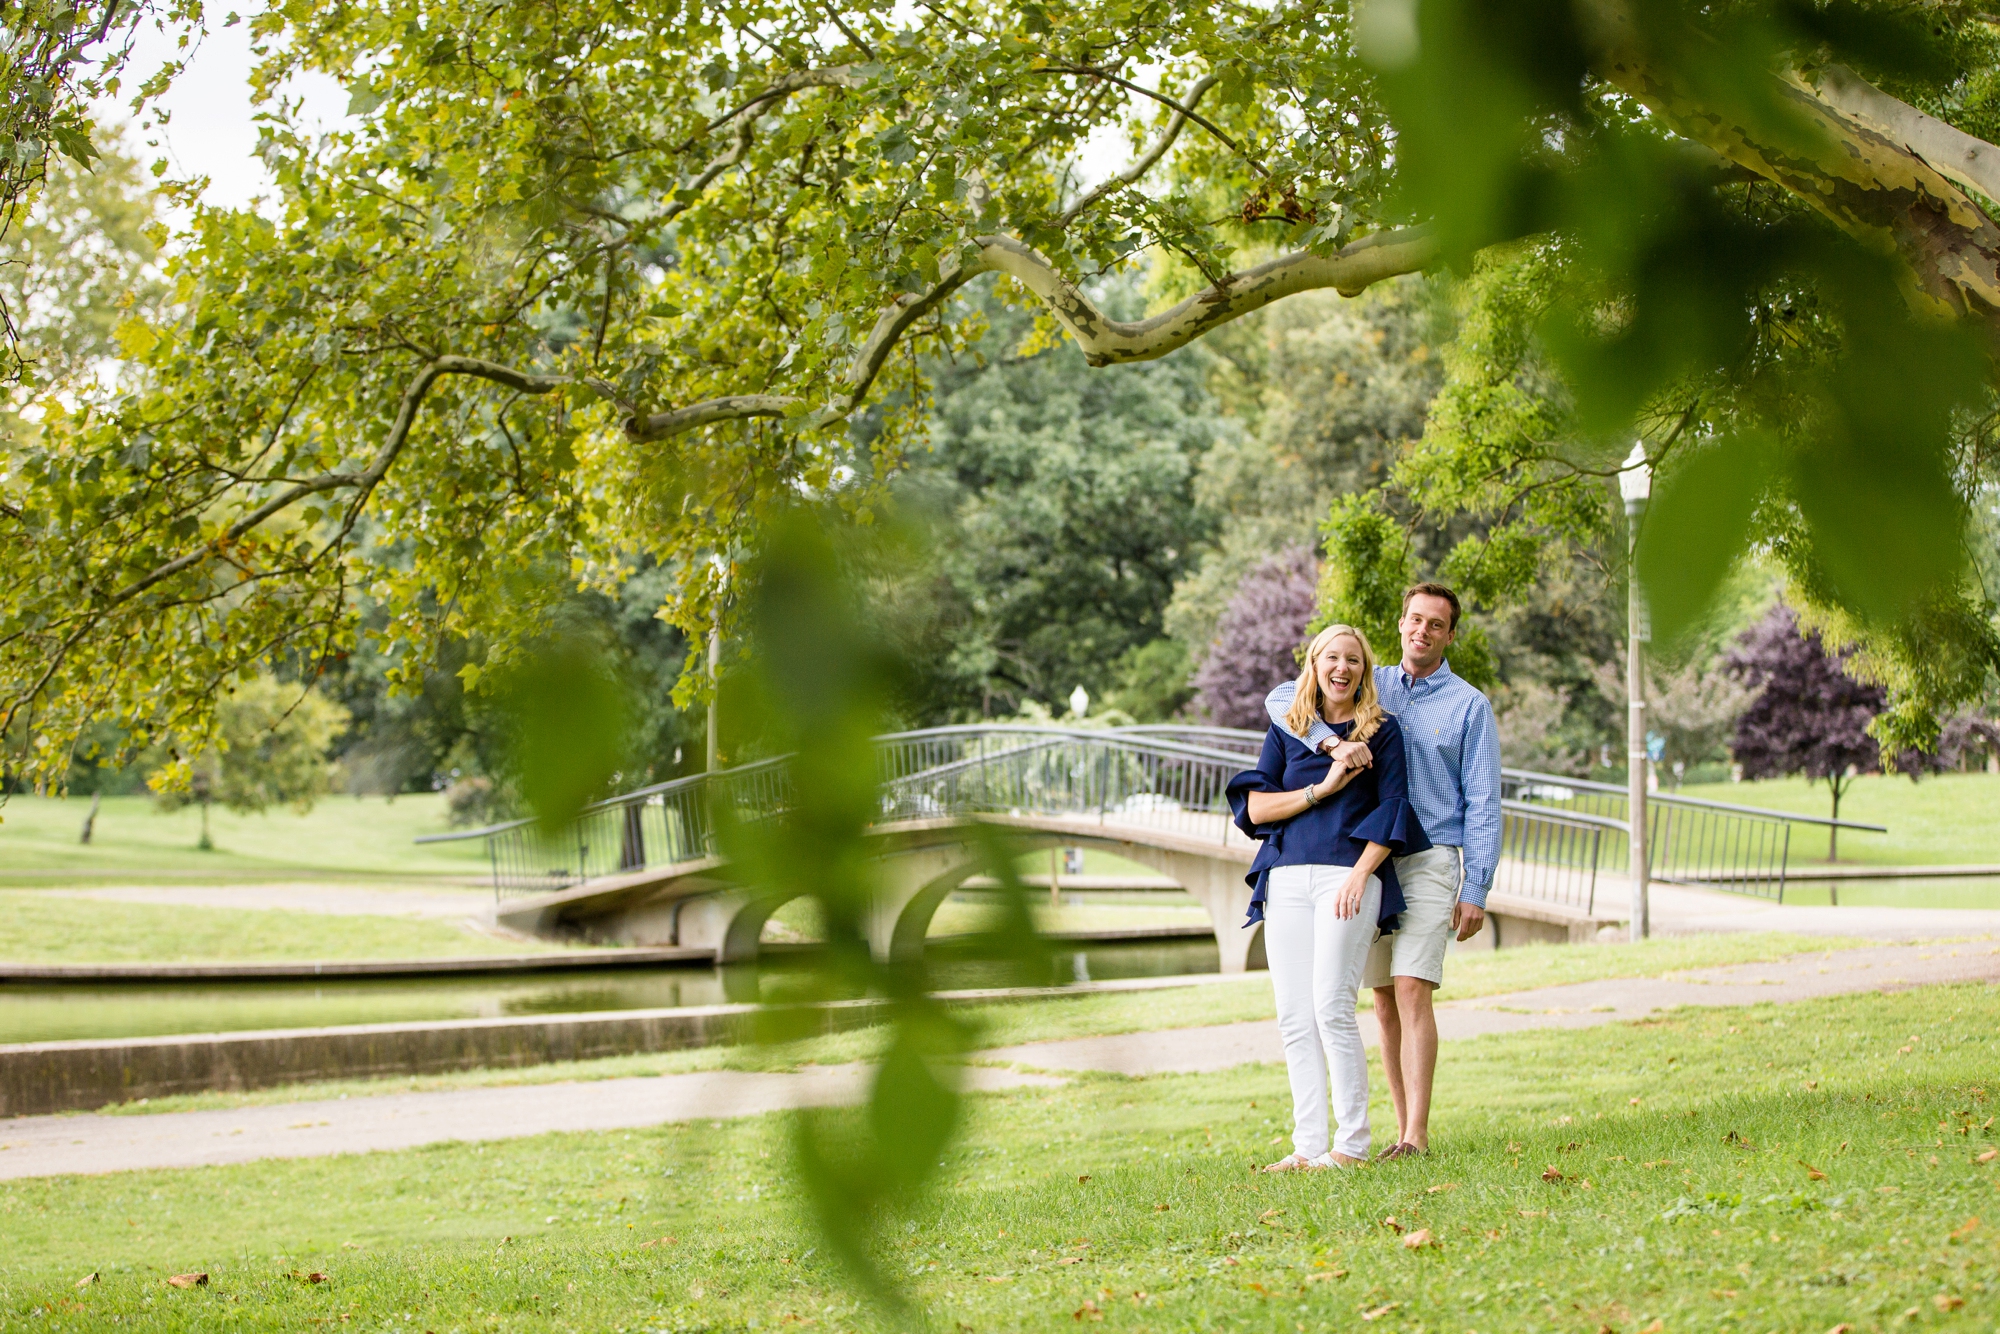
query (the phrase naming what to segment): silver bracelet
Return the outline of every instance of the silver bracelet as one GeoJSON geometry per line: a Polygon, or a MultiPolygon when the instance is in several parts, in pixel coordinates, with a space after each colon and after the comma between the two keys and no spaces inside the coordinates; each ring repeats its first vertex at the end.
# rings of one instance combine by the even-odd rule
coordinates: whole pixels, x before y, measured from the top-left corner
{"type": "Polygon", "coordinates": [[[1307,801],[1308,808],[1315,807],[1321,799],[1317,795],[1315,789],[1315,785],[1309,783],[1303,792],[1307,801]]]}

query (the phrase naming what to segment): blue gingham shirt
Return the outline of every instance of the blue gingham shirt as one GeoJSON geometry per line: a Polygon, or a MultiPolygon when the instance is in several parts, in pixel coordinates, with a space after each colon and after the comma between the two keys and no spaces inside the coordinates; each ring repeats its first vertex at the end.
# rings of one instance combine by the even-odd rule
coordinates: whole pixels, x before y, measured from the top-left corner
{"type": "MultiPolygon", "coordinates": [[[[1376,667],[1375,680],[1383,709],[1397,716],[1404,732],[1409,800],[1433,845],[1461,847],[1465,869],[1460,900],[1483,908],[1497,868],[1501,841],[1501,759],[1496,720],[1486,696],[1450,671],[1448,661],[1427,677],[1414,680],[1397,665],[1376,667]]],[[[1284,681],[1268,694],[1266,704],[1271,718],[1280,728],[1296,694],[1296,682],[1284,681]]],[[[1323,720],[1316,719],[1302,740],[1315,749],[1335,733],[1323,720]]]]}

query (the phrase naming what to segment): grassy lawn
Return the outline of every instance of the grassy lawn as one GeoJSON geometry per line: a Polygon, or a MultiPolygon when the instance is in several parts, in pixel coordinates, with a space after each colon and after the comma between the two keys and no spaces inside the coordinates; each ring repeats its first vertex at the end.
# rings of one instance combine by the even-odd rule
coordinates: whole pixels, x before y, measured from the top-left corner
{"type": "MultiPolygon", "coordinates": [[[[720,1046],[510,1069],[477,1070],[430,1076],[325,1081],[240,1093],[211,1092],[155,1099],[103,1109],[117,1113],[149,1114],[436,1089],[613,1078],[707,1070],[776,1070],[870,1059],[881,1050],[883,1030],[864,1029],[801,1042],[769,1046],[720,1046]]],[[[1653,939],[1636,945],[1538,945],[1496,952],[1455,955],[1448,963],[1440,1000],[1461,999],[1606,978],[1656,976],[1694,968],[1767,961],[1864,943],[1770,934],[1653,939]]],[[[1268,976],[1260,974],[1188,987],[1138,992],[1105,992],[1043,1000],[968,1007],[960,1012],[977,1029],[981,1045],[993,1047],[1065,1038],[1263,1020],[1275,1016],[1268,976]]]]}
{"type": "MultiPolygon", "coordinates": [[[[1888,835],[1843,831],[1839,841],[1842,862],[1891,865],[1936,864],[2000,865],[2000,774],[1945,774],[1914,783],[1904,776],[1866,775],[1857,778],[1842,800],[1840,818],[1887,826],[1888,835]]],[[[1831,813],[1831,799],[1826,784],[1791,779],[1756,782],[1691,785],[1681,790],[1687,796],[1825,817],[1831,813]]],[[[1794,829],[1791,861],[1794,868],[1826,860],[1825,832],[1794,829]]]]}
{"type": "MultiPolygon", "coordinates": [[[[557,946],[515,941],[483,934],[453,922],[400,917],[189,907],[75,899],[26,891],[0,893],[0,960],[41,963],[318,961],[506,954],[543,951],[557,946]]],[[[467,915],[489,900],[468,892],[467,915]]]]}
{"type": "MultiPolygon", "coordinates": [[[[1687,1011],[1636,1025],[1479,1039],[1446,1048],[1431,1157],[1353,1172],[1271,1179],[1247,1169],[1278,1154],[1289,1106],[1282,1069],[1256,1066],[1220,1075],[1079,1079],[1068,1087],[979,1097],[931,1198],[881,1229],[880,1252],[936,1330],[1543,1331],[1992,1329],[1999,1294],[2000,1204],[2000,1169],[1975,1160],[1994,1143],[2000,990],[1972,985],[1732,1011],[1687,1011]]],[[[337,1158],[10,1183],[0,1190],[0,1324],[20,1328],[536,1330],[878,1330],[889,1323],[856,1302],[795,1208],[785,1120],[770,1117],[337,1158]],[[166,1275],[199,1271],[209,1285],[175,1290],[166,1275]]]]}
{"type": "Polygon", "coordinates": [[[204,879],[215,881],[269,879],[274,876],[345,877],[446,875],[482,878],[488,871],[483,840],[416,846],[410,841],[419,835],[449,832],[442,794],[417,794],[393,799],[338,797],[325,799],[303,817],[285,808],[246,817],[216,807],[210,816],[215,851],[198,850],[200,815],[194,806],[163,814],[146,796],[106,797],[98,814],[91,845],[77,841],[90,801],[13,795],[0,809],[0,880],[13,883],[84,883],[114,878],[138,881],[204,879]]]}

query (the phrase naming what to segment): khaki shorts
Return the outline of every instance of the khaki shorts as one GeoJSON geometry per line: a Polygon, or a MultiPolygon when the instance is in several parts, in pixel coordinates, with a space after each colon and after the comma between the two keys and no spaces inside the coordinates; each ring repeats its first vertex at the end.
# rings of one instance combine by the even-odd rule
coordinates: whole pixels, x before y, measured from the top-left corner
{"type": "Polygon", "coordinates": [[[1442,981],[1444,955],[1453,935],[1452,918],[1462,878],[1460,848],[1436,845],[1427,851],[1395,859],[1395,870],[1406,904],[1398,930],[1377,939],[1371,947],[1363,971],[1364,988],[1389,987],[1396,976],[1417,977],[1436,985],[1442,981]]]}

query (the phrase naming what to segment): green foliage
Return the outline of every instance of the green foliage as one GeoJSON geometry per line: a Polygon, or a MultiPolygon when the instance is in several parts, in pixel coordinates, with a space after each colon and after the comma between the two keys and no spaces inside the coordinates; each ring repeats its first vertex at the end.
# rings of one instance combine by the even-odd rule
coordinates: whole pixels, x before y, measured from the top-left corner
{"type": "Polygon", "coordinates": [[[1177,581],[1192,569],[1214,525],[1192,494],[1195,470],[1217,440],[1231,434],[1202,385],[1205,358],[1193,348],[1157,363],[1093,371],[1067,346],[1024,356],[1016,350],[1028,332],[1025,316],[987,303],[992,329],[954,366],[939,366],[927,444],[913,445],[893,491],[900,512],[920,528],[913,564],[895,573],[892,597],[910,606],[913,624],[904,629],[920,691],[911,711],[926,722],[1010,714],[1028,699],[1060,704],[1079,683],[1100,699],[1119,689],[1121,660],[1161,633],[1162,613],[1177,581]]]}
{"type": "Polygon", "coordinates": [[[1434,317],[1435,294],[1429,282],[1412,278],[1378,286],[1354,301],[1314,292],[1277,306],[1206,342],[1217,352],[1210,374],[1211,391],[1245,422],[1246,430],[1222,434],[1203,457],[1196,482],[1197,498],[1219,529],[1213,547],[1203,555],[1199,571],[1178,585],[1164,623],[1197,661],[1208,653],[1217,623],[1247,574],[1277,553],[1307,541],[1336,499],[1382,483],[1405,446],[1424,431],[1425,413],[1443,373],[1434,317]]]}
{"type": "Polygon", "coordinates": [[[188,801],[213,802],[240,813],[256,813],[282,804],[304,813],[331,788],[330,746],[348,725],[347,711],[310,689],[263,674],[231,685],[217,709],[217,734],[213,743],[192,756],[170,756],[151,779],[161,805],[169,811],[188,801]]]}
{"type": "MultiPolygon", "coordinates": [[[[1610,470],[1628,430],[1657,421],[1647,451],[1662,481],[1640,554],[1658,634],[1671,642],[1694,625],[1740,554],[1753,545],[1778,545],[1811,598],[1875,642],[1903,698],[1883,734],[1929,744],[1939,702],[1964,697],[1994,662],[1991,605],[1959,588],[1968,504],[1957,459],[1964,412],[1987,403],[1989,374],[1972,320],[1936,319],[1934,310],[1964,302],[1919,265],[1915,283],[1938,304],[1910,301],[1910,272],[1882,255],[1897,225],[1862,199],[1800,195],[1836,228],[1726,186],[1673,139],[1677,130],[1754,171],[1785,156],[1833,162],[1848,150],[1774,72],[1796,56],[1809,72],[1846,60],[1915,88],[1936,89],[1989,64],[1991,37],[1957,15],[1934,22],[1895,9],[1752,7],[1709,13],[1667,2],[1636,7],[1614,32],[1560,6],[1502,14],[1452,0],[1428,0],[1406,29],[1383,19],[1369,46],[1400,133],[1405,199],[1436,220],[1448,252],[1467,268],[1480,248],[1536,233],[1527,303],[1493,292],[1483,306],[1513,333],[1491,344],[1455,405],[1478,415],[1440,414],[1434,433],[1460,477],[1479,487],[1498,477],[1520,496],[1546,484],[1547,440],[1566,440],[1570,476],[1610,470]],[[1955,635],[1943,690],[1896,645],[1947,627],[1955,635]],[[1568,392],[1536,396],[1513,379],[1532,334],[1568,392]],[[1450,438],[1462,422],[1484,416],[1469,442],[1450,438]],[[1653,115],[1637,120],[1619,93],[1641,102],[1653,115]]],[[[1532,576],[1540,549],[1607,526],[1577,508],[1567,515],[1524,516],[1457,560],[1455,574],[1486,597],[1532,576]]],[[[1479,510],[1477,497],[1458,495],[1453,507],[1479,510]]]]}
{"type": "Polygon", "coordinates": [[[1117,663],[1116,687],[1104,702],[1106,708],[1119,711],[1140,723],[1168,722],[1179,716],[1194,694],[1190,682],[1194,667],[1181,640],[1164,637],[1127,651],[1117,663]]]}

